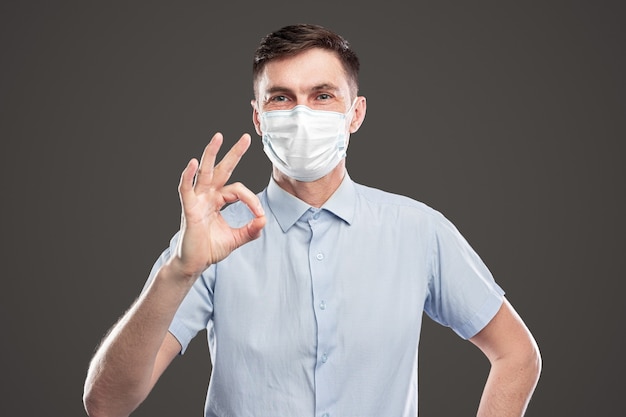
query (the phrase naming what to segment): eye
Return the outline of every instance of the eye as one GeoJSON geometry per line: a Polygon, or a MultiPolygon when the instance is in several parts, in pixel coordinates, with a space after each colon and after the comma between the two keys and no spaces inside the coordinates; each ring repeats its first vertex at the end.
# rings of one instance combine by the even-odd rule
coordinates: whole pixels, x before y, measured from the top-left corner
{"type": "Polygon", "coordinates": [[[331,95],[326,93],[321,93],[323,94],[319,94],[317,97],[318,100],[322,100],[323,101],[331,99],[332,97],[331,95]]]}
{"type": "Polygon", "coordinates": [[[271,97],[269,101],[272,102],[284,102],[288,100],[288,98],[287,97],[282,95],[277,95],[279,96],[275,96],[271,97]]]}

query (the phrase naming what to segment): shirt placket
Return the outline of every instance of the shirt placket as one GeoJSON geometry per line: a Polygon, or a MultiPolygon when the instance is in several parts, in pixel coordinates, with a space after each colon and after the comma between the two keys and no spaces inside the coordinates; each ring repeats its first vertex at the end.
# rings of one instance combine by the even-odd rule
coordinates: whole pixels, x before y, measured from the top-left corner
{"type": "Polygon", "coordinates": [[[336,325],[334,312],[336,307],[332,303],[332,274],[330,267],[332,254],[331,247],[332,243],[326,233],[330,225],[331,220],[328,214],[321,210],[316,210],[309,219],[312,235],[309,250],[309,261],[311,270],[313,307],[317,325],[317,337],[315,375],[315,400],[316,408],[315,417],[333,417],[332,412],[333,398],[335,394],[333,386],[333,370],[335,366],[335,359],[333,355],[333,347],[336,343],[335,336],[336,325]]]}

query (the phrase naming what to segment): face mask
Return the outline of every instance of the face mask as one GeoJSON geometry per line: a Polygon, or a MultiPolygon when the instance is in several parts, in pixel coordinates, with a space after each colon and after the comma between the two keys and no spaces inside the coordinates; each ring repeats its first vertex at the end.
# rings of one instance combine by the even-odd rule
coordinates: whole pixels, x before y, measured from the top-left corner
{"type": "Polygon", "coordinates": [[[348,140],[348,128],[352,117],[348,117],[356,104],[356,98],[347,113],[342,113],[331,111],[313,110],[306,106],[299,105],[289,110],[278,110],[265,112],[260,115],[260,127],[263,134],[262,138],[265,152],[269,159],[281,172],[294,179],[307,182],[316,180],[328,174],[346,155],[348,140]]]}

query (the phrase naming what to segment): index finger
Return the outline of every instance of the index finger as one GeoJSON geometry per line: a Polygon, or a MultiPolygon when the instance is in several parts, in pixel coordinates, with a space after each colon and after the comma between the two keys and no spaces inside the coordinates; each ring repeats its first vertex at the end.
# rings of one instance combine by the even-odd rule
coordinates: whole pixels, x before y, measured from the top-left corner
{"type": "Polygon", "coordinates": [[[210,185],[213,178],[214,167],[217,154],[223,142],[223,135],[218,132],[213,136],[203,152],[196,175],[194,187],[210,185]]]}
{"type": "Polygon", "coordinates": [[[241,137],[226,154],[222,160],[216,165],[213,171],[213,184],[223,187],[231,176],[233,171],[240,161],[242,157],[248,149],[251,143],[251,139],[250,135],[246,133],[241,136],[241,137]]]}

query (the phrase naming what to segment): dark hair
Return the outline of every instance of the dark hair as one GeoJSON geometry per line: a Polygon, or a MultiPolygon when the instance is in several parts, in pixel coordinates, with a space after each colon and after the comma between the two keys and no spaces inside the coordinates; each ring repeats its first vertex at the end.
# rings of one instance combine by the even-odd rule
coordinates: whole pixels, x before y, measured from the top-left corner
{"type": "Polygon", "coordinates": [[[319,25],[305,24],[297,24],[284,27],[265,36],[256,50],[254,55],[253,70],[253,81],[254,85],[268,62],[272,60],[295,55],[310,48],[320,48],[332,51],[336,53],[342,64],[355,94],[358,89],[358,74],[360,65],[358,57],[344,38],[336,33],[319,25]]]}

